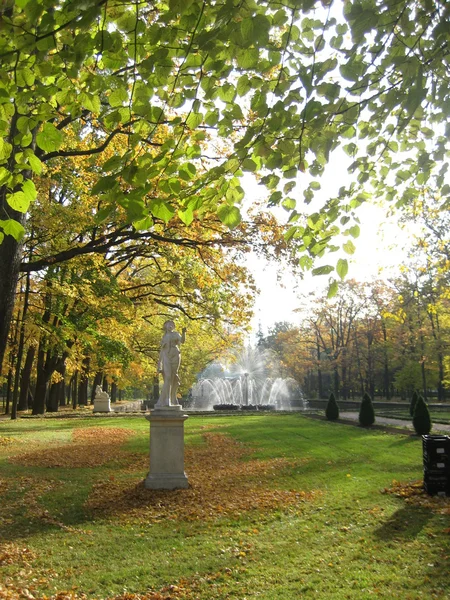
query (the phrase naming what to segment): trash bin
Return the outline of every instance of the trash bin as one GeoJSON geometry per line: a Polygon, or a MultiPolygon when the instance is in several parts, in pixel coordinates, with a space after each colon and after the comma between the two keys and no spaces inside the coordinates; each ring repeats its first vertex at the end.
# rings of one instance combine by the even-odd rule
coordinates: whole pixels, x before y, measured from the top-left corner
{"type": "Polygon", "coordinates": [[[430,495],[446,495],[450,496],[450,436],[438,435],[422,435],[423,447],[424,485],[425,491],[430,495]]]}

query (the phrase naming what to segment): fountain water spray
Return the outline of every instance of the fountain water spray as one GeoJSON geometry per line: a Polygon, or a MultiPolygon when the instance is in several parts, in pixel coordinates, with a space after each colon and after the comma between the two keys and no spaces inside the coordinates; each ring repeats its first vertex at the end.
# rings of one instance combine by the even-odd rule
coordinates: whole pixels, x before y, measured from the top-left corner
{"type": "Polygon", "coordinates": [[[195,410],[209,410],[224,405],[243,408],[249,407],[272,408],[280,410],[290,410],[294,408],[305,408],[305,401],[298,383],[293,378],[280,377],[280,365],[275,353],[269,350],[254,349],[249,347],[237,352],[233,352],[223,364],[217,363],[203,372],[192,389],[192,398],[188,407],[195,410]]]}

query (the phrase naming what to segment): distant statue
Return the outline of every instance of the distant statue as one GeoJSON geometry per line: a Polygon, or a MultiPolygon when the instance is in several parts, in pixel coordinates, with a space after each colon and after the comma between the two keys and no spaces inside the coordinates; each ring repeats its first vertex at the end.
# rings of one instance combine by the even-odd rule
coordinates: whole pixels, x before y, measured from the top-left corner
{"type": "Polygon", "coordinates": [[[95,389],[94,405],[93,412],[111,412],[110,399],[109,394],[105,391],[103,391],[101,386],[97,385],[95,389]]]}
{"type": "Polygon", "coordinates": [[[163,327],[164,333],[161,344],[158,367],[158,372],[162,372],[164,381],[156,407],[169,406],[178,406],[177,393],[179,382],[178,371],[181,361],[180,344],[185,342],[186,329],[182,328],[182,335],[175,330],[175,324],[171,319],[165,322],[163,327]]]}
{"type": "Polygon", "coordinates": [[[95,391],[95,399],[100,399],[109,400],[109,396],[107,392],[102,390],[102,387],[99,385],[97,385],[95,391]]]}

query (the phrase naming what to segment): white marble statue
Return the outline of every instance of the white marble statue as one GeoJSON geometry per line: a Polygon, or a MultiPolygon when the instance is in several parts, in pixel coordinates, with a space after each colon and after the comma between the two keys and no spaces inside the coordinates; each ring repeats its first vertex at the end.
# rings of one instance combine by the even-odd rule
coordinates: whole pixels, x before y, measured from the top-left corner
{"type": "Polygon", "coordinates": [[[162,373],[164,381],[161,390],[160,396],[155,408],[170,406],[179,406],[177,398],[177,391],[179,383],[178,371],[181,361],[180,344],[185,342],[186,329],[184,327],[181,334],[175,330],[175,324],[171,319],[165,322],[163,327],[164,333],[161,344],[158,367],[158,372],[162,373]]]}
{"type": "Polygon", "coordinates": [[[105,391],[103,391],[101,386],[97,385],[95,389],[94,404],[93,412],[111,412],[110,399],[109,394],[105,391]]]}
{"type": "Polygon", "coordinates": [[[97,385],[95,391],[95,399],[104,400],[109,400],[109,396],[107,392],[102,390],[101,386],[99,385],[97,385]]]}

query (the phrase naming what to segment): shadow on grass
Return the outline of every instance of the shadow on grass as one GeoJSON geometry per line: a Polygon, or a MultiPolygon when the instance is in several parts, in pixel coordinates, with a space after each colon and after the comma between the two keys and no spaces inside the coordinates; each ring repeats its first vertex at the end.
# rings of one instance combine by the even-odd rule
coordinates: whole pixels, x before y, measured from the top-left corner
{"type": "Polygon", "coordinates": [[[380,540],[387,541],[402,539],[406,541],[414,539],[418,536],[432,517],[432,512],[426,509],[412,506],[405,506],[396,511],[393,515],[374,532],[380,540]]]}

